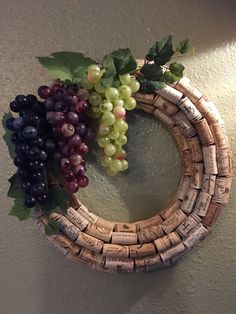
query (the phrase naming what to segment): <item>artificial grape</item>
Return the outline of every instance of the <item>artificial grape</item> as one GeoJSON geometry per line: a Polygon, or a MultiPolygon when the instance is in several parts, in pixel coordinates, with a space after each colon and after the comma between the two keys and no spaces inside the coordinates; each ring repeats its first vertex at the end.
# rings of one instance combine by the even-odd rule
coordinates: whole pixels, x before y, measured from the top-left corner
{"type": "Polygon", "coordinates": [[[56,148],[55,144],[53,140],[46,140],[44,143],[44,148],[47,153],[51,153],[54,152],[55,148],[56,148]]]}
{"type": "Polygon", "coordinates": [[[116,119],[123,118],[125,117],[126,113],[126,111],[124,107],[122,106],[117,106],[113,109],[113,113],[116,119]]]}
{"type": "Polygon", "coordinates": [[[99,136],[98,139],[98,143],[99,147],[103,148],[107,146],[109,143],[110,145],[110,141],[109,137],[105,136],[99,136]]]}
{"type": "Polygon", "coordinates": [[[26,96],[27,100],[27,101],[29,105],[33,104],[33,103],[38,101],[36,96],[32,94],[29,94],[26,96]]]}
{"type": "Polygon", "coordinates": [[[109,134],[108,133],[108,137],[112,140],[115,140],[119,138],[120,134],[118,131],[113,129],[114,130],[111,130],[109,134]]]}
{"type": "Polygon", "coordinates": [[[122,99],[115,99],[117,100],[113,101],[113,104],[114,108],[118,106],[119,106],[123,107],[124,105],[124,100],[122,99]]]}
{"type": "Polygon", "coordinates": [[[24,202],[25,206],[31,208],[29,207],[34,207],[36,205],[37,199],[32,195],[26,195],[25,200],[24,202]]]}
{"type": "Polygon", "coordinates": [[[120,132],[126,132],[128,128],[128,124],[122,119],[117,119],[113,126],[114,128],[115,129],[120,132]]]}
{"type": "Polygon", "coordinates": [[[30,147],[27,152],[27,156],[31,159],[37,159],[39,155],[40,151],[40,149],[36,146],[32,146],[34,147],[30,147]]]}
{"type": "Polygon", "coordinates": [[[116,145],[121,145],[122,146],[126,144],[127,142],[127,136],[123,134],[121,134],[116,140],[116,142],[115,140],[116,145]]]}
{"type": "Polygon", "coordinates": [[[100,72],[100,67],[96,64],[91,64],[90,67],[89,65],[87,70],[89,74],[91,71],[96,71],[100,72]]]}
{"type": "Polygon", "coordinates": [[[102,155],[101,158],[101,163],[103,167],[109,167],[112,160],[112,157],[106,155],[102,155]]]}
{"type": "Polygon", "coordinates": [[[22,108],[21,104],[16,101],[12,101],[9,106],[11,110],[11,111],[16,112],[20,112],[20,111],[22,108]]]}
{"type": "Polygon", "coordinates": [[[140,87],[140,84],[135,78],[131,78],[131,80],[129,84],[128,85],[130,86],[132,93],[134,93],[138,91],[140,87]]]}
{"type": "Polygon", "coordinates": [[[118,89],[111,87],[109,88],[107,88],[105,92],[105,94],[106,98],[110,100],[111,101],[113,101],[119,98],[119,93],[118,89]]]}
{"type": "Polygon", "coordinates": [[[33,184],[30,189],[30,194],[34,196],[38,196],[37,197],[45,193],[46,186],[44,182],[40,182],[40,183],[33,184]]]}
{"type": "Polygon", "coordinates": [[[126,151],[125,150],[121,148],[117,148],[116,151],[116,153],[114,157],[115,158],[119,160],[121,160],[125,159],[126,155],[126,151]]]}
{"type": "Polygon", "coordinates": [[[25,193],[26,191],[26,193],[30,191],[31,183],[28,181],[23,181],[21,184],[21,188],[25,193]]]}
{"type": "Polygon", "coordinates": [[[135,98],[131,97],[129,97],[125,99],[124,108],[127,110],[131,110],[135,109],[136,105],[136,101],[135,98]]]}
{"type": "Polygon", "coordinates": [[[61,112],[66,113],[68,111],[68,107],[66,103],[64,101],[60,100],[56,102],[54,106],[54,110],[57,112],[61,112]]]}
{"type": "Polygon", "coordinates": [[[23,168],[19,168],[21,169],[18,169],[17,174],[19,177],[19,178],[23,180],[31,178],[30,177],[30,172],[23,168]]]}
{"type": "Polygon", "coordinates": [[[45,102],[45,109],[48,111],[52,111],[54,109],[55,101],[52,97],[48,97],[45,102]]]}
{"type": "Polygon", "coordinates": [[[79,147],[81,144],[82,143],[81,138],[79,134],[74,134],[74,135],[70,137],[68,141],[68,145],[71,147],[79,147]]]}
{"type": "Polygon", "coordinates": [[[70,182],[65,186],[67,190],[71,193],[76,193],[79,189],[79,183],[78,185],[77,181],[74,181],[70,182]]]}
{"type": "Polygon", "coordinates": [[[109,112],[105,112],[107,113],[104,113],[101,119],[102,123],[108,126],[110,126],[114,124],[116,120],[116,119],[113,113],[109,112]]]}
{"type": "Polygon", "coordinates": [[[16,119],[12,118],[8,118],[6,121],[6,126],[9,130],[14,131],[15,129],[14,124],[14,120],[16,119]]]}
{"type": "Polygon", "coordinates": [[[98,82],[101,76],[100,69],[99,71],[95,70],[93,70],[89,72],[87,77],[90,82],[94,83],[98,82]]]}
{"type": "Polygon", "coordinates": [[[49,97],[51,93],[51,91],[49,87],[44,85],[45,86],[40,86],[38,89],[38,94],[40,98],[45,99],[49,97]]]}
{"type": "Polygon", "coordinates": [[[122,162],[122,167],[121,171],[126,171],[127,170],[129,166],[128,161],[124,159],[125,160],[120,161],[122,162]]]}
{"type": "Polygon", "coordinates": [[[75,112],[70,111],[70,112],[67,113],[67,118],[68,122],[75,126],[79,123],[79,115],[75,112]]]}
{"type": "Polygon", "coordinates": [[[45,109],[44,106],[44,104],[38,101],[36,102],[34,102],[31,106],[31,110],[36,113],[41,114],[43,114],[45,109]]]}
{"type": "Polygon", "coordinates": [[[71,165],[70,160],[66,158],[62,158],[60,161],[60,165],[62,170],[66,170],[70,169],[71,165]]]}
{"type": "Polygon", "coordinates": [[[20,143],[21,139],[20,141],[19,134],[16,132],[15,132],[11,134],[11,139],[12,143],[16,144],[20,143]]]}
{"type": "Polygon", "coordinates": [[[92,92],[89,97],[89,103],[93,106],[98,106],[102,101],[102,97],[99,93],[95,92],[92,92]]]}
{"type": "Polygon", "coordinates": [[[72,155],[73,154],[75,150],[74,148],[69,146],[70,145],[63,145],[65,146],[61,147],[61,151],[63,155],[67,157],[72,155]]]}
{"type": "Polygon", "coordinates": [[[43,170],[45,166],[46,165],[42,162],[36,160],[34,161],[29,161],[27,164],[28,169],[31,170],[35,170],[35,171],[39,170],[43,170]]]}
{"type": "Polygon", "coordinates": [[[109,166],[112,171],[117,171],[117,172],[121,171],[122,167],[122,163],[121,161],[117,159],[113,159],[110,164],[109,166]]]}
{"type": "Polygon", "coordinates": [[[111,102],[107,101],[102,103],[99,105],[99,108],[102,113],[111,112],[113,109],[113,104],[111,102]]]}
{"type": "Polygon", "coordinates": [[[66,123],[62,125],[61,130],[62,133],[64,137],[69,137],[73,135],[75,131],[75,129],[73,125],[69,123],[66,123]]]}
{"type": "Polygon", "coordinates": [[[23,138],[28,139],[33,139],[37,137],[38,133],[37,129],[35,127],[31,126],[26,126],[23,130],[22,134],[23,138]]]}
{"type": "Polygon", "coordinates": [[[118,173],[118,171],[111,170],[108,166],[107,171],[107,175],[113,177],[111,176],[116,176],[118,173]]]}
{"type": "Polygon", "coordinates": [[[75,165],[77,166],[73,167],[73,172],[76,176],[78,178],[84,175],[85,171],[85,167],[81,164],[78,164],[80,165],[75,165]]]}
{"type": "Polygon", "coordinates": [[[92,118],[97,119],[101,116],[101,112],[99,108],[100,107],[91,107],[89,111],[89,114],[92,118]]]}
{"type": "Polygon", "coordinates": [[[73,165],[79,165],[81,163],[82,159],[81,155],[75,153],[71,155],[69,159],[70,163],[73,165]]]}
{"type": "Polygon", "coordinates": [[[41,171],[35,171],[34,173],[33,171],[30,177],[30,179],[34,182],[43,182],[45,180],[45,176],[43,172],[41,171]]]}
{"type": "Polygon", "coordinates": [[[79,147],[79,153],[83,155],[87,154],[88,152],[88,147],[85,143],[81,143],[81,145],[79,147]]]}
{"type": "Polygon", "coordinates": [[[99,81],[95,83],[94,87],[96,92],[101,93],[101,94],[105,93],[105,88],[103,87],[99,81]]]}
{"type": "Polygon", "coordinates": [[[116,147],[112,144],[108,144],[104,149],[104,153],[108,156],[113,156],[116,152],[116,147]]]}
{"type": "Polygon", "coordinates": [[[132,92],[130,87],[127,85],[121,85],[119,88],[119,94],[122,99],[125,99],[131,96],[132,92]]]}
{"type": "Polygon", "coordinates": [[[93,87],[94,86],[92,82],[91,82],[86,78],[82,78],[80,84],[81,82],[81,85],[84,89],[91,90],[93,87]]]}
{"type": "Polygon", "coordinates": [[[89,99],[89,92],[85,89],[79,89],[77,92],[77,96],[80,101],[85,101],[89,99]]]}
{"type": "Polygon", "coordinates": [[[26,165],[27,161],[25,157],[19,155],[15,157],[14,160],[14,165],[17,167],[24,167],[26,165]]]}
{"type": "Polygon", "coordinates": [[[75,109],[78,113],[86,112],[88,110],[89,106],[87,102],[82,100],[83,101],[79,101],[76,106],[75,109]]]}
{"type": "Polygon", "coordinates": [[[30,140],[29,143],[31,146],[36,146],[40,148],[42,148],[44,144],[44,139],[41,137],[37,137],[37,138],[30,140]]]}
{"type": "Polygon", "coordinates": [[[99,127],[98,133],[101,137],[102,136],[109,134],[110,130],[109,126],[108,126],[104,124],[100,124],[99,127]]]}
{"type": "Polygon", "coordinates": [[[67,182],[70,182],[75,180],[75,176],[72,170],[70,170],[64,174],[64,177],[67,182]]]}
{"type": "Polygon", "coordinates": [[[39,160],[44,161],[46,161],[48,157],[48,154],[44,151],[43,150],[39,152],[38,156],[39,160]]]}
{"type": "Polygon", "coordinates": [[[78,97],[76,95],[72,95],[68,94],[64,96],[64,101],[70,106],[75,106],[78,102],[78,97]]]}
{"type": "Polygon", "coordinates": [[[85,176],[82,177],[78,179],[78,183],[79,187],[82,187],[83,188],[87,186],[89,182],[89,179],[85,176]]]}
{"type": "Polygon", "coordinates": [[[45,203],[47,199],[47,194],[45,193],[37,197],[37,201],[41,204],[45,203]]]}
{"type": "Polygon", "coordinates": [[[87,141],[94,141],[96,138],[96,134],[93,130],[89,129],[87,129],[85,137],[86,142],[87,141]]]}
{"type": "Polygon", "coordinates": [[[39,115],[32,112],[29,112],[25,114],[23,118],[25,124],[28,125],[38,127],[40,123],[40,119],[39,115]]]}
{"type": "Polygon", "coordinates": [[[127,74],[120,75],[119,78],[120,81],[122,85],[129,85],[131,81],[131,76],[128,72],[127,74]]]}

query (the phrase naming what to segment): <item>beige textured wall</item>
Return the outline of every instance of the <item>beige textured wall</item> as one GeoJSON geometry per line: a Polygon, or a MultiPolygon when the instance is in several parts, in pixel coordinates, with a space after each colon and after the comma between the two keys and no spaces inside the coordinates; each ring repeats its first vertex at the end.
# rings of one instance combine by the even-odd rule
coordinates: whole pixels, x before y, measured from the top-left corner
{"type": "MultiPolygon", "coordinates": [[[[138,57],[142,57],[152,42],[166,34],[174,33],[176,41],[190,35],[196,47],[196,54],[183,60],[187,68],[187,74],[218,106],[224,118],[235,156],[236,148],[236,131],[235,127],[236,111],[236,31],[235,1],[165,0],[129,0],[125,1],[73,0],[22,0],[0,0],[0,99],[1,113],[7,109],[8,102],[16,93],[35,92],[38,85],[48,82],[49,78],[43,69],[35,61],[34,56],[43,55],[60,50],[73,50],[82,51],[96,58],[100,58],[106,53],[120,47],[130,47],[138,57]]],[[[136,313],[191,314],[232,314],[236,313],[236,230],[236,188],[234,184],[229,205],[224,210],[211,235],[197,248],[172,268],[149,274],[112,275],[92,271],[88,268],[69,262],[58,252],[50,248],[35,230],[31,221],[25,223],[8,216],[8,210],[13,202],[5,196],[8,188],[7,179],[15,170],[8,157],[5,145],[1,141],[1,172],[0,193],[1,199],[0,222],[0,314],[75,314],[79,313],[94,314],[132,314],[136,313]]],[[[147,217],[166,204],[178,184],[179,160],[174,142],[162,125],[142,114],[131,114],[130,119],[130,136],[129,155],[131,163],[130,173],[115,180],[107,179],[92,159],[89,171],[92,182],[87,190],[82,193],[83,198],[90,208],[105,217],[130,220],[147,217]]]]}

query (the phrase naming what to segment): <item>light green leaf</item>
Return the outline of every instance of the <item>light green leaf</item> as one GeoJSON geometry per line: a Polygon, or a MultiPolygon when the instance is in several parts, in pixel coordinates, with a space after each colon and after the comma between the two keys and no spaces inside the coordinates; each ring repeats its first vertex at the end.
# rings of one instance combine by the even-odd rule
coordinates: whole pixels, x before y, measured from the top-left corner
{"type": "Polygon", "coordinates": [[[14,204],[9,213],[9,215],[17,217],[20,220],[25,220],[32,217],[32,208],[29,208],[25,207],[23,199],[19,198],[17,199],[15,199],[14,204]]]}
{"type": "Polygon", "coordinates": [[[182,54],[186,53],[192,49],[193,48],[191,40],[188,38],[185,39],[179,42],[176,48],[176,51],[180,52],[182,54]]]}
{"type": "Polygon", "coordinates": [[[50,236],[52,235],[56,235],[60,233],[60,226],[61,226],[60,222],[54,220],[50,220],[46,226],[45,224],[45,233],[50,236]]]}
{"type": "Polygon", "coordinates": [[[177,62],[173,62],[175,63],[171,63],[169,66],[169,69],[171,73],[178,77],[179,79],[183,77],[183,72],[185,68],[183,65],[177,62]]]}
{"type": "Polygon", "coordinates": [[[2,123],[5,130],[5,132],[3,136],[3,138],[8,148],[9,154],[12,159],[14,159],[15,155],[14,148],[14,146],[10,139],[11,139],[11,135],[12,133],[11,131],[7,129],[6,124],[7,119],[13,117],[11,113],[10,112],[8,113],[4,113],[3,116],[2,123]]]}
{"type": "Polygon", "coordinates": [[[103,66],[106,70],[101,79],[100,80],[101,85],[106,88],[109,87],[111,87],[115,78],[117,74],[116,72],[116,68],[114,62],[114,60],[111,55],[106,55],[103,60],[102,65],[103,63],[103,66]]]}

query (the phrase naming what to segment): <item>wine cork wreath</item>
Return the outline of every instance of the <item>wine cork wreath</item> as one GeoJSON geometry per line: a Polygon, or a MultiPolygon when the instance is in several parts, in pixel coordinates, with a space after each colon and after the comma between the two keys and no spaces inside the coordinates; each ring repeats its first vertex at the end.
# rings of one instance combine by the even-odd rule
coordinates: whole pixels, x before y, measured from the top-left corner
{"type": "Polygon", "coordinates": [[[188,78],[184,77],[177,82],[157,90],[151,94],[137,92],[134,96],[137,102],[137,108],[142,110],[154,116],[164,123],[170,130],[177,142],[182,160],[182,178],[176,195],[169,206],[149,219],[130,223],[111,222],[99,217],[87,209],[74,194],[71,194],[71,206],[65,215],[54,213],[47,217],[38,208],[35,212],[35,224],[50,244],[62,252],[68,259],[89,265],[92,269],[109,272],[129,272],[150,271],[160,269],[172,264],[188,252],[209,234],[222,208],[228,203],[233,172],[231,152],[223,121],[215,105],[207,99],[198,89],[193,86],[188,78]],[[44,227],[48,222],[49,218],[60,222],[61,228],[61,234],[49,236],[45,234],[44,227]]]}

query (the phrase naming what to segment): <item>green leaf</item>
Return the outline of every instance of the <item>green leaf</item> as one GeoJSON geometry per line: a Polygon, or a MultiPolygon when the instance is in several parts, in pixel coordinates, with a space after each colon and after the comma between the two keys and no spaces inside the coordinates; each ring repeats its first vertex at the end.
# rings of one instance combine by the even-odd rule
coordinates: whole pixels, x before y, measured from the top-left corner
{"type": "Polygon", "coordinates": [[[47,57],[37,57],[38,61],[48,70],[49,74],[56,78],[64,81],[67,80],[73,81],[77,80],[77,81],[86,76],[86,71],[88,66],[91,64],[97,63],[92,59],[85,57],[82,53],[62,51],[60,52],[56,52],[47,57]]]}
{"type": "Polygon", "coordinates": [[[154,61],[156,65],[163,65],[167,63],[170,60],[174,53],[173,48],[172,39],[172,35],[169,35],[161,40],[154,43],[152,47],[149,50],[146,56],[146,60],[150,61],[154,61]]]}
{"type": "Polygon", "coordinates": [[[183,77],[183,72],[185,68],[183,65],[177,62],[173,62],[175,63],[171,63],[169,66],[169,69],[171,73],[178,77],[179,79],[183,77]]]}
{"type": "Polygon", "coordinates": [[[23,199],[19,198],[21,199],[15,199],[14,204],[9,213],[9,215],[17,217],[20,221],[25,220],[31,217],[32,217],[32,208],[29,208],[25,207],[23,199]]]}
{"type": "Polygon", "coordinates": [[[162,68],[158,65],[154,64],[155,63],[151,64],[150,63],[148,64],[144,64],[140,71],[142,72],[147,79],[161,81],[163,80],[163,72],[162,68]]]}
{"type": "Polygon", "coordinates": [[[54,186],[49,187],[48,194],[48,198],[46,202],[42,205],[42,210],[46,213],[48,214],[52,212],[56,212],[62,214],[66,213],[67,210],[70,205],[69,195],[68,194],[63,188],[58,185],[54,186]]]}
{"type": "Polygon", "coordinates": [[[114,51],[110,54],[114,61],[115,66],[117,74],[120,75],[132,72],[137,69],[137,63],[129,48],[125,48],[127,49],[119,49],[115,51],[114,51]]]}
{"type": "Polygon", "coordinates": [[[179,80],[179,77],[178,77],[173,74],[168,70],[166,72],[165,70],[164,76],[165,82],[171,84],[179,80]]]}
{"type": "Polygon", "coordinates": [[[165,87],[165,83],[163,82],[149,80],[143,77],[139,76],[137,78],[138,82],[139,80],[140,86],[140,90],[141,92],[149,94],[158,89],[161,89],[165,87]]]}
{"type": "Polygon", "coordinates": [[[176,51],[180,52],[182,54],[186,53],[192,49],[193,48],[191,40],[188,38],[186,39],[185,39],[179,42],[176,48],[176,51]]]}
{"type": "Polygon", "coordinates": [[[20,186],[20,182],[19,178],[17,174],[15,174],[7,181],[10,183],[10,187],[8,191],[7,196],[13,198],[24,198],[24,194],[20,186]]]}
{"type": "Polygon", "coordinates": [[[103,60],[102,65],[103,63],[103,66],[106,70],[101,79],[100,80],[101,85],[106,88],[109,87],[111,87],[115,78],[117,74],[116,72],[116,68],[114,62],[114,60],[111,55],[106,55],[103,60]]]}
{"type": "Polygon", "coordinates": [[[61,226],[60,222],[54,220],[50,220],[46,226],[45,224],[45,233],[50,236],[52,235],[56,235],[59,234],[60,230],[60,226],[61,226]]]}
{"type": "Polygon", "coordinates": [[[10,112],[8,113],[4,113],[3,116],[2,123],[5,130],[5,132],[3,136],[3,138],[8,148],[9,154],[12,159],[14,159],[15,155],[14,148],[14,146],[10,139],[11,139],[11,135],[12,133],[11,131],[7,129],[6,124],[7,119],[13,117],[11,113],[10,112]]]}

